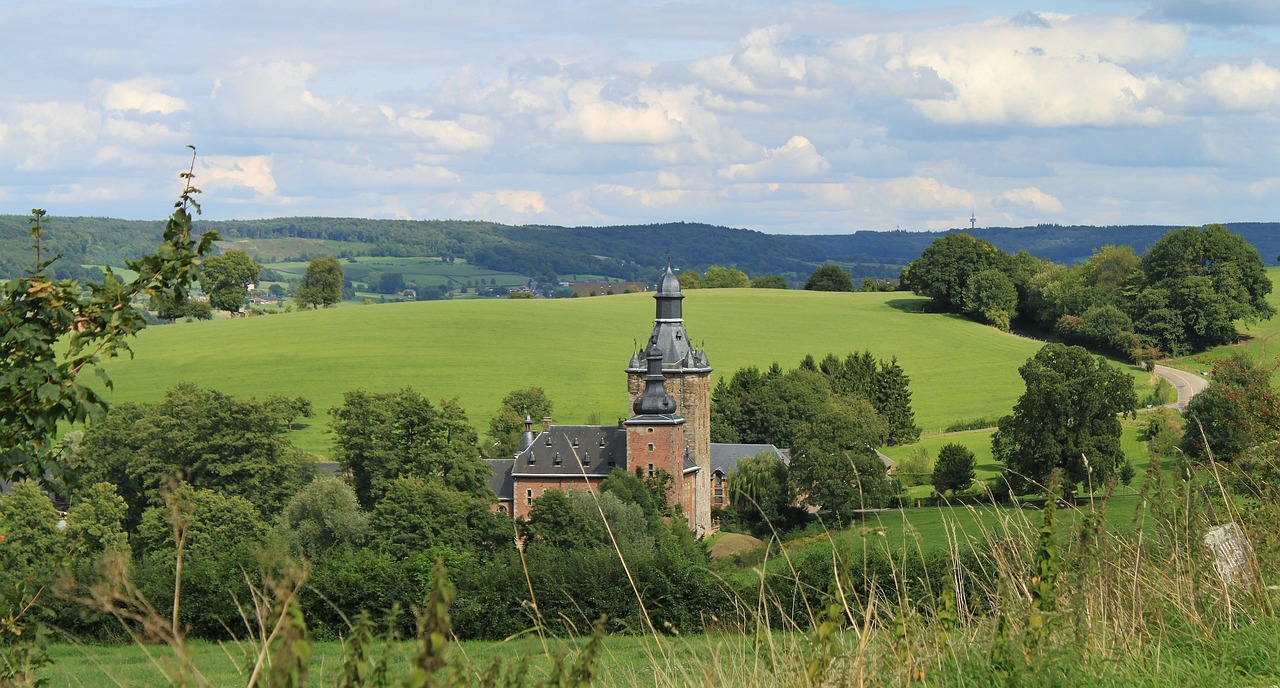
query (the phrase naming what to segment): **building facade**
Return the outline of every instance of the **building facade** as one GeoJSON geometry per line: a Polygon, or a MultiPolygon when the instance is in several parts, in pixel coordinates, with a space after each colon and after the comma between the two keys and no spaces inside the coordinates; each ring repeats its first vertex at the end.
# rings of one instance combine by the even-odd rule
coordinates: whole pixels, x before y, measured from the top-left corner
{"type": "Polygon", "coordinates": [[[515,518],[526,518],[535,499],[548,489],[595,488],[617,467],[647,478],[666,473],[671,481],[668,498],[696,534],[705,535],[711,531],[710,367],[705,352],[693,347],[684,326],[679,281],[669,266],[658,282],[654,325],[644,350],[634,352],[626,369],[631,416],[612,426],[558,426],[545,419],[540,433],[535,431],[529,417],[521,443],[512,459],[491,460],[491,486],[498,497],[499,507],[515,518]]]}

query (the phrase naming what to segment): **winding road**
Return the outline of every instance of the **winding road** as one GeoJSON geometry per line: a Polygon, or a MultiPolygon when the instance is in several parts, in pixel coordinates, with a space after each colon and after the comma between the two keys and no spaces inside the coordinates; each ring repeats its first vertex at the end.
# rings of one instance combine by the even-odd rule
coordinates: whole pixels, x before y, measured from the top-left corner
{"type": "Polygon", "coordinates": [[[1168,405],[1184,411],[1192,397],[1205,389],[1208,385],[1208,380],[1202,375],[1157,364],[1154,369],[1155,374],[1171,383],[1176,390],[1178,399],[1176,403],[1168,405]]]}

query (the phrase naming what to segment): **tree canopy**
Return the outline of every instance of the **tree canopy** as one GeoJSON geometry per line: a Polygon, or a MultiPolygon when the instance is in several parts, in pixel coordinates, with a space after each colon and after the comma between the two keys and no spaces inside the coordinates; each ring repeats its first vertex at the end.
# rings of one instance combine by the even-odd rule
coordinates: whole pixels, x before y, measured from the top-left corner
{"type": "Polygon", "coordinates": [[[856,291],[852,277],[846,270],[833,263],[825,263],[810,274],[804,286],[805,290],[819,291],[850,292],[856,291]]]}
{"type": "Polygon", "coordinates": [[[857,510],[884,506],[894,491],[886,474],[886,467],[872,448],[885,442],[888,432],[887,424],[866,400],[854,399],[833,404],[804,426],[792,451],[791,475],[805,504],[822,508],[835,523],[847,523],[853,519],[857,510]]]}
{"type": "Polygon", "coordinates": [[[232,250],[222,255],[211,257],[205,260],[201,274],[201,287],[208,297],[213,308],[231,313],[238,312],[244,305],[247,297],[248,287],[258,281],[261,269],[244,251],[232,250]]]}
{"type": "Polygon", "coordinates": [[[948,490],[959,492],[969,488],[975,478],[975,457],[972,451],[958,443],[948,443],[941,448],[932,474],[932,482],[936,492],[942,494],[948,490]]]}
{"type": "Polygon", "coordinates": [[[939,238],[903,271],[903,285],[932,299],[933,309],[967,314],[980,321],[1008,329],[1016,319],[1019,326],[1054,333],[1063,340],[1146,362],[1163,355],[1185,355],[1236,339],[1235,322],[1267,319],[1274,311],[1265,298],[1272,288],[1257,250],[1220,224],[1167,231],[1140,259],[1129,246],[1102,245],[1086,262],[1069,268],[1021,253],[1011,257],[992,245],[961,232],[939,238]]]}
{"type": "Polygon", "coordinates": [[[311,260],[307,267],[304,278],[297,292],[298,299],[304,303],[326,308],[341,301],[343,297],[344,272],[338,260],[333,257],[322,257],[311,260]]]}
{"type": "Polygon", "coordinates": [[[751,279],[750,284],[750,288],[781,289],[789,289],[789,285],[784,277],[779,275],[759,275],[751,279]]]}
{"type": "Polygon", "coordinates": [[[544,417],[551,417],[554,405],[542,388],[537,386],[510,391],[503,399],[495,415],[491,418],[489,426],[490,446],[491,451],[485,452],[495,457],[510,458],[519,445],[524,426],[524,418],[529,417],[532,422],[539,423],[544,417]]]}
{"type": "Polygon", "coordinates": [[[457,491],[479,496],[489,494],[486,478],[490,471],[480,458],[477,442],[478,438],[464,411],[454,399],[446,399],[437,406],[412,389],[406,388],[397,392],[379,393],[356,390],[345,393],[343,404],[330,410],[331,424],[336,435],[336,456],[345,470],[349,471],[360,503],[366,509],[372,508],[396,478],[415,476],[457,491]]]}
{"type": "Polygon", "coordinates": [[[163,400],[150,404],[120,403],[86,432],[81,451],[87,462],[70,486],[74,493],[101,480],[115,484],[130,508],[132,524],[146,507],[160,505],[166,480],[176,476],[197,489],[217,489],[230,496],[244,497],[265,516],[278,512],[311,475],[312,464],[284,437],[286,422],[270,405],[252,399],[240,401],[217,391],[182,383],[166,391],[163,400]]]}
{"type": "Polygon", "coordinates": [[[1018,370],[1027,388],[1015,405],[1013,414],[1001,418],[992,440],[993,455],[1006,466],[1006,477],[1017,492],[1044,490],[1055,467],[1064,470],[1066,492],[1073,493],[1076,484],[1085,482],[1099,488],[1113,475],[1125,460],[1120,447],[1121,426],[1118,414],[1131,413],[1137,404],[1132,378],[1081,347],[1052,343],[1043,347],[1018,370]]]}
{"type": "Polygon", "coordinates": [[[1272,386],[1273,365],[1264,365],[1251,360],[1241,353],[1215,362],[1210,386],[1192,399],[1185,412],[1186,430],[1181,443],[1182,451],[1194,460],[1205,461],[1211,456],[1220,461],[1234,461],[1256,446],[1272,444],[1280,435],[1280,396],[1272,386]]]}
{"type": "Polygon", "coordinates": [[[936,240],[914,261],[905,268],[902,275],[902,284],[917,294],[930,297],[938,310],[966,312],[966,294],[971,278],[988,270],[1007,271],[1009,264],[1008,255],[989,243],[965,233],[956,233],[944,236],[936,240]]]}
{"type": "Polygon", "coordinates": [[[739,270],[718,265],[712,265],[706,270],[703,280],[702,288],[748,288],[750,284],[747,274],[739,270]]]}
{"type": "Polygon", "coordinates": [[[731,505],[736,512],[742,526],[751,533],[762,536],[787,530],[802,517],[794,506],[795,492],[789,473],[788,467],[770,452],[763,452],[754,456],[741,459],[734,470],[729,473],[726,484],[731,505]]]}

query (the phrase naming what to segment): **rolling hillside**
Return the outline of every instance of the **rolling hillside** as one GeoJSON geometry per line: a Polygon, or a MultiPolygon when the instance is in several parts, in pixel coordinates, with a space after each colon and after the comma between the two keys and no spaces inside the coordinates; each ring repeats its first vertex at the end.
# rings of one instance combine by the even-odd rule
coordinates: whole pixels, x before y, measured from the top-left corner
{"type": "MultiPolygon", "coordinates": [[[[237,396],[302,395],[311,399],[320,415],[293,436],[297,445],[312,452],[327,453],[332,440],[324,433],[328,408],[340,403],[343,391],[361,388],[383,392],[410,385],[434,399],[456,395],[481,433],[503,395],[512,388],[543,386],[555,402],[559,422],[582,423],[594,412],[603,423],[627,415],[624,372],[635,341],[647,338],[655,306],[650,293],[584,299],[449,301],[360,306],[242,319],[187,323],[147,328],[134,344],[135,358],[114,360],[107,367],[116,384],[112,400],[156,400],[174,381],[187,380],[237,396]]],[[[746,365],[795,367],[804,355],[869,349],[881,358],[896,355],[911,379],[918,425],[933,430],[955,421],[1006,414],[1023,389],[1016,369],[1039,345],[956,316],[917,313],[921,299],[900,293],[822,293],[774,290],[700,290],[687,293],[684,312],[691,337],[706,349],[718,378],[746,365]]]]}

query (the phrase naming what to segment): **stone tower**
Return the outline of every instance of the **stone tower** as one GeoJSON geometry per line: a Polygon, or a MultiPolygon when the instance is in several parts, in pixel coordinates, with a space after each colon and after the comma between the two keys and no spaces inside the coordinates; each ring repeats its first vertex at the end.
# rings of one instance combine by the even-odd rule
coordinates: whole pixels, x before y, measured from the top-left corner
{"type": "Polygon", "coordinates": [[[685,328],[682,313],[682,294],[678,279],[669,265],[659,281],[656,293],[656,316],[651,334],[643,352],[634,352],[627,370],[630,402],[633,407],[646,388],[646,360],[653,349],[661,353],[661,368],[665,381],[665,390],[676,401],[676,411],[683,419],[684,444],[690,458],[700,469],[695,475],[692,486],[694,506],[691,521],[694,532],[700,535],[709,534],[711,524],[710,501],[710,374],[712,370],[705,352],[692,346],[685,328]]]}
{"type": "Polygon", "coordinates": [[[698,483],[699,471],[689,458],[685,449],[684,418],[678,414],[676,400],[665,390],[665,377],[662,366],[662,350],[655,345],[648,348],[643,392],[632,402],[633,415],[623,422],[626,431],[628,466],[636,470],[640,475],[652,478],[660,471],[667,473],[671,479],[669,499],[680,505],[688,524],[692,528],[697,505],[695,488],[698,483]]]}

